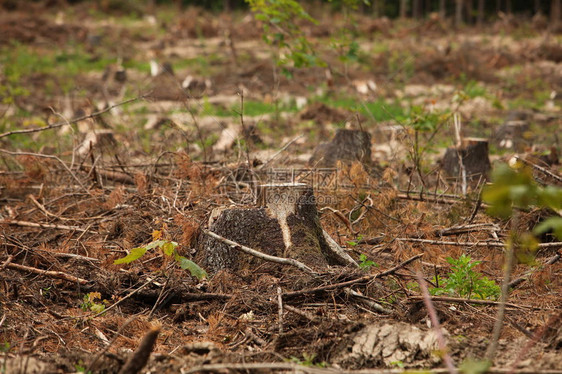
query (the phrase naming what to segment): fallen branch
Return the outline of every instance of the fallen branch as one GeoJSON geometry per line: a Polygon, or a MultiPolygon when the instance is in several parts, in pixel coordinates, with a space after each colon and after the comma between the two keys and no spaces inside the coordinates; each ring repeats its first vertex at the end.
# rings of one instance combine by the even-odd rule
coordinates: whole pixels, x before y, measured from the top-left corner
{"type": "Polygon", "coordinates": [[[154,327],[145,334],[140,343],[137,349],[132,353],[127,361],[124,365],[119,372],[119,374],[136,374],[140,372],[144,367],[148,361],[149,357],[153,350],[156,343],[157,338],[160,332],[160,327],[154,327]]]}
{"type": "Polygon", "coordinates": [[[317,276],[318,274],[310,268],[301,262],[293,259],[285,258],[278,257],[265,254],[256,250],[242,245],[238,243],[225,238],[211,231],[203,229],[203,233],[236,249],[258,258],[271,262],[287,265],[293,266],[306,273],[310,275],[317,276]]]}
{"type": "MultiPolygon", "coordinates": [[[[425,239],[413,238],[409,238],[395,238],[396,241],[415,242],[438,245],[464,246],[471,247],[505,247],[505,243],[497,241],[489,242],[464,242],[444,241],[425,239]]],[[[538,246],[539,249],[552,248],[557,248],[562,247],[562,242],[553,242],[549,243],[539,243],[538,246]]]]}
{"type": "Polygon", "coordinates": [[[346,287],[344,291],[348,296],[353,297],[357,299],[362,302],[369,307],[380,313],[387,314],[387,315],[392,314],[392,310],[387,309],[378,303],[373,299],[365,296],[355,291],[350,288],[346,287]]]}
{"type": "Polygon", "coordinates": [[[539,171],[548,176],[553,178],[554,179],[559,182],[562,182],[562,177],[559,176],[553,173],[547,169],[531,162],[522,157],[518,156],[515,156],[518,160],[539,171]]]}
{"type": "Polygon", "coordinates": [[[143,289],[151,283],[153,282],[153,279],[150,279],[147,281],[138,288],[134,290],[122,298],[121,298],[116,302],[110,306],[106,308],[100,312],[92,316],[92,318],[94,318],[98,317],[112,309],[143,289]]]}
{"type": "Polygon", "coordinates": [[[39,153],[25,152],[14,152],[3,149],[0,149],[0,152],[14,156],[29,156],[53,159],[60,163],[63,167],[80,186],[83,189],[87,192],[89,191],[84,184],[83,184],[66,164],[63,160],[56,156],[52,155],[47,155],[39,153]]]}
{"type": "Polygon", "coordinates": [[[10,264],[13,259],[13,255],[9,255],[5,262],[1,265],[0,266],[0,270],[2,270],[7,266],[10,264]]]}
{"type": "Polygon", "coordinates": [[[67,218],[58,216],[52,213],[51,213],[40,203],[39,202],[32,194],[28,194],[27,196],[44,214],[48,217],[52,217],[61,220],[72,220],[67,218]]]}
{"type": "Polygon", "coordinates": [[[0,224],[6,224],[19,226],[26,227],[31,227],[47,229],[55,229],[75,231],[86,232],[87,230],[76,226],[72,226],[53,224],[38,223],[25,221],[13,220],[0,220],[0,224]]]}
{"type": "MultiPolygon", "coordinates": [[[[474,299],[470,299],[449,297],[437,296],[432,296],[432,301],[448,302],[455,303],[467,303],[485,305],[491,305],[498,306],[502,303],[495,301],[490,300],[474,299]]],[[[506,303],[505,306],[518,309],[533,308],[533,307],[519,305],[510,303],[506,303]]],[[[409,296],[409,301],[415,302],[423,300],[423,296],[409,296]]]]}
{"type": "Polygon", "coordinates": [[[121,172],[104,170],[84,165],[80,165],[80,169],[85,171],[89,173],[93,170],[100,176],[112,181],[131,185],[135,185],[135,182],[133,178],[127,174],[121,172]]]}
{"type": "MultiPolygon", "coordinates": [[[[230,363],[208,364],[193,367],[182,373],[186,374],[208,372],[242,371],[257,370],[269,371],[274,370],[283,370],[286,372],[316,374],[399,374],[405,373],[404,369],[376,369],[346,370],[305,366],[287,362],[261,362],[257,363],[230,363]]],[[[541,370],[525,369],[513,371],[509,369],[499,368],[490,368],[485,372],[489,374],[506,374],[510,373],[517,374],[562,374],[562,370],[541,370]]],[[[408,370],[407,372],[411,374],[442,374],[449,373],[448,369],[438,368],[440,369],[420,370],[408,370]]]]}
{"type": "Polygon", "coordinates": [[[339,288],[344,288],[354,284],[361,283],[365,283],[381,277],[386,276],[392,274],[401,268],[407,265],[417,259],[421,258],[424,254],[418,254],[406,260],[394,267],[383,272],[372,275],[364,276],[353,280],[314,288],[291,292],[283,294],[284,297],[292,297],[299,296],[305,294],[322,292],[339,288]]]}
{"type": "Polygon", "coordinates": [[[455,226],[447,228],[437,230],[433,231],[436,236],[442,236],[455,235],[477,231],[500,231],[500,228],[496,224],[483,223],[479,224],[471,224],[459,226],[455,226]]]}
{"type": "Polygon", "coordinates": [[[449,195],[445,196],[431,196],[426,194],[422,194],[416,193],[410,192],[412,193],[400,193],[396,195],[397,198],[405,200],[419,201],[424,202],[441,204],[445,204],[449,205],[456,204],[466,199],[459,197],[449,197],[449,195]]]}
{"type": "Polygon", "coordinates": [[[344,223],[352,235],[357,235],[359,231],[355,231],[352,227],[351,223],[340,211],[335,209],[328,206],[324,207],[319,210],[321,212],[325,212],[323,211],[328,210],[330,211],[344,223]]]}
{"type": "MultiPolygon", "coordinates": [[[[517,286],[523,282],[529,279],[530,276],[534,274],[537,270],[537,269],[534,269],[527,272],[523,275],[513,280],[509,283],[509,288],[513,288],[517,286]]],[[[540,267],[538,269],[542,269],[542,266],[551,265],[555,263],[560,260],[561,256],[562,257],[560,253],[557,254],[551,258],[540,267]]]]}
{"type": "Polygon", "coordinates": [[[319,322],[319,318],[313,315],[312,314],[289,305],[284,305],[284,309],[307,319],[312,322],[319,322]]]}
{"type": "Polygon", "coordinates": [[[69,274],[59,271],[52,271],[35,268],[17,264],[13,263],[4,263],[5,267],[16,270],[30,272],[36,274],[43,275],[48,277],[60,279],[68,281],[74,283],[78,283],[81,285],[85,285],[89,283],[89,281],[84,279],[79,278],[69,274]]]}
{"type": "Polygon", "coordinates": [[[109,107],[99,111],[83,116],[75,118],[69,121],[63,121],[48,125],[43,127],[27,129],[23,130],[15,130],[7,132],[0,134],[0,139],[11,135],[20,134],[25,134],[38,132],[57,128],[75,123],[84,120],[96,117],[100,115],[110,111],[115,108],[144,98],[144,95],[139,97],[133,98],[113,105],[109,107]]]}

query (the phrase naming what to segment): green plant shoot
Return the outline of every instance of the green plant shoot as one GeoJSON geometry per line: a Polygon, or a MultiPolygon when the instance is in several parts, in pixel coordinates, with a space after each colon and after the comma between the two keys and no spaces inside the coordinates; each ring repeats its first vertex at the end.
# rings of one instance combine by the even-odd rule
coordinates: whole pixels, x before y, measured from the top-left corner
{"type": "Polygon", "coordinates": [[[475,271],[473,268],[481,263],[478,261],[472,261],[471,257],[463,254],[457,260],[450,257],[446,259],[452,266],[451,271],[447,277],[443,277],[434,278],[434,282],[439,284],[439,287],[430,289],[432,295],[444,295],[458,296],[468,298],[484,299],[495,298],[499,296],[501,291],[499,286],[492,280],[475,271]]]}
{"type": "Polygon", "coordinates": [[[185,270],[189,270],[192,276],[193,276],[200,280],[205,278],[209,275],[201,267],[194,262],[178,254],[176,250],[178,243],[172,241],[159,239],[151,242],[143,247],[133,248],[128,255],[122,258],[115,260],[113,264],[128,264],[140,258],[149,250],[159,247],[163,254],[174,259],[181,268],[185,270]]]}

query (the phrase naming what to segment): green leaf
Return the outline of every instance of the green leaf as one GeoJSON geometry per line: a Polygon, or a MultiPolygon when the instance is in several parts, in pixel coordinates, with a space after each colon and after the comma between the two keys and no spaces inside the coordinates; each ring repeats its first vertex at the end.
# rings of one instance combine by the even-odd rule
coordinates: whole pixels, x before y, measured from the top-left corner
{"type": "Polygon", "coordinates": [[[536,226],[532,232],[536,235],[540,235],[550,231],[552,231],[556,237],[560,240],[562,240],[562,217],[550,217],[536,226]]]}
{"type": "Polygon", "coordinates": [[[180,267],[185,270],[189,270],[192,276],[194,276],[198,279],[200,280],[208,277],[207,273],[198,265],[192,261],[182,256],[180,256],[176,258],[178,260],[179,264],[180,267]]]}
{"type": "Polygon", "coordinates": [[[484,201],[491,205],[487,212],[491,215],[507,218],[511,216],[513,206],[524,208],[536,203],[538,189],[532,175],[532,171],[525,167],[515,170],[504,164],[495,168],[492,173],[492,184],[488,186],[483,190],[482,197],[484,201]]]}
{"type": "Polygon", "coordinates": [[[177,248],[177,243],[169,241],[166,241],[165,243],[160,246],[165,255],[170,256],[174,253],[176,246],[177,248]]]}
{"type": "Polygon", "coordinates": [[[138,259],[144,255],[146,253],[147,249],[146,247],[139,247],[137,248],[133,248],[128,255],[122,258],[118,259],[114,261],[114,264],[127,264],[138,259]]]}
{"type": "Polygon", "coordinates": [[[562,209],[562,189],[557,187],[552,186],[548,186],[543,189],[539,189],[538,192],[539,203],[543,206],[547,207],[557,212],[562,209]]]}
{"type": "Polygon", "coordinates": [[[95,303],[90,306],[90,310],[95,313],[100,313],[104,311],[105,309],[105,305],[97,303],[95,303]]]}

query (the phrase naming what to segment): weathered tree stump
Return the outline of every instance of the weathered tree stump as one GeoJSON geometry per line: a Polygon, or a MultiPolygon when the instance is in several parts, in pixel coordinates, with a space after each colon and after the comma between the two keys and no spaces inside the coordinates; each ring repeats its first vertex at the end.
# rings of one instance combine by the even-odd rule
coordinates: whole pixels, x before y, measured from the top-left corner
{"type": "Polygon", "coordinates": [[[348,164],[357,161],[366,164],[371,164],[371,136],[367,131],[357,130],[341,129],[336,132],[335,136],[330,142],[319,144],[315,149],[309,161],[310,165],[321,167],[335,167],[338,160],[348,164]]]}
{"type": "MultiPolygon", "coordinates": [[[[330,265],[341,265],[354,264],[353,260],[326,235],[320,224],[312,188],[304,184],[287,184],[262,185],[258,187],[258,206],[254,208],[234,208],[218,210],[212,213],[209,230],[225,238],[256,250],[268,255],[293,259],[301,262],[313,269],[330,265]]],[[[244,253],[212,237],[206,236],[200,242],[197,260],[211,275],[223,269],[245,272],[252,271],[258,266],[265,272],[277,272],[282,267],[278,264],[265,262],[261,259],[244,253]]]]}
{"type": "Polygon", "coordinates": [[[462,180],[473,181],[478,181],[481,177],[485,178],[490,170],[491,166],[488,155],[488,140],[479,138],[465,138],[459,146],[451,147],[447,149],[442,161],[442,168],[449,177],[462,180]]]}
{"type": "Polygon", "coordinates": [[[523,152],[525,148],[531,145],[532,135],[529,129],[529,123],[525,120],[508,120],[496,129],[492,139],[498,147],[506,149],[512,149],[517,152],[523,152]]]}

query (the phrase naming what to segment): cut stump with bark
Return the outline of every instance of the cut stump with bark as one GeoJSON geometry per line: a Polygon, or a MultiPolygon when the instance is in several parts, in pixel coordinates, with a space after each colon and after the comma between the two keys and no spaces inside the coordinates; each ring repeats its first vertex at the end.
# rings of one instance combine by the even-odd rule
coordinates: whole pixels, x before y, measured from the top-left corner
{"type": "MultiPolygon", "coordinates": [[[[352,258],[348,255],[325,233],[320,224],[312,187],[302,184],[285,183],[287,184],[268,184],[257,187],[257,207],[249,208],[220,208],[211,214],[209,230],[225,238],[268,255],[294,259],[314,269],[325,267],[329,265],[342,265],[355,264],[352,258]]],[[[240,251],[227,244],[209,236],[205,236],[200,242],[197,260],[211,274],[226,269],[237,272],[252,272],[259,266],[260,271],[275,273],[282,269],[281,265],[268,262],[240,251]]]]}
{"type": "Polygon", "coordinates": [[[486,178],[491,168],[491,165],[488,154],[488,140],[480,138],[464,138],[460,145],[448,148],[442,160],[442,168],[449,177],[461,180],[466,179],[468,181],[477,181],[482,178],[486,178]]]}
{"type": "Polygon", "coordinates": [[[496,129],[492,139],[499,148],[511,149],[517,152],[522,152],[532,144],[532,132],[529,131],[530,127],[528,122],[524,120],[510,120],[512,121],[507,121],[496,129]]]}
{"type": "Polygon", "coordinates": [[[371,164],[371,136],[368,132],[360,130],[339,129],[334,137],[330,142],[319,144],[315,149],[309,161],[309,165],[320,167],[335,167],[338,160],[349,164],[358,161],[364,164],[371,164]]]}

